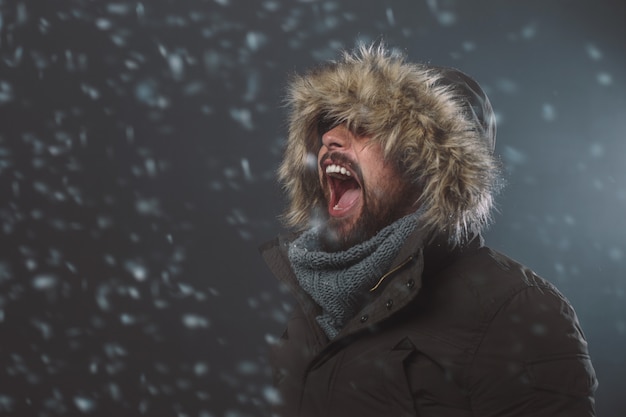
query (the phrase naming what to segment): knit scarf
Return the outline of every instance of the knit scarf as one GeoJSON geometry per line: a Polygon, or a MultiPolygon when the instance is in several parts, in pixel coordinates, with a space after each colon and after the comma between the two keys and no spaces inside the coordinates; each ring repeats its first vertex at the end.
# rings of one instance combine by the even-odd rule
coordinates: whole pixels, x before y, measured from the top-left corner
{"type": "Polygon", "coordinates": [[[359,311],[369,291],[388,270],[406,239],[417,225],[418,213],[414,213],[400,219],[384,228],[370,239],[341,252],[325,252],[319,249],[319,229],[315,228],[309,230],[289,244],[288,255],[299,284],[318,304],[322,309],[322,314],[315,318],[329,339],[333,339],[347,322],[359,311]]]}

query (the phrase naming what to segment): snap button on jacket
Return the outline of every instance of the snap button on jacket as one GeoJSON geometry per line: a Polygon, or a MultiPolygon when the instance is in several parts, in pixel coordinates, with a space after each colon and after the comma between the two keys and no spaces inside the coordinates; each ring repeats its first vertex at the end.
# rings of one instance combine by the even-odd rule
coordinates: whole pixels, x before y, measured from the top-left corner
{"type": "Polygon", "coordinates": [[[391,269],[395,269],[372,293],[372,298],[331,342],[314,319],[322,311],[298,285],[285,252],[287,242],[278,239],[260,248],[265,260],[278,279],[289,287],[297,301],[284,333],[272,352],[275,385],[281,397],[273,413],[281,417],[522,417],[587,417],[595,415],[593,394],[597,383],[584,336],[572,306],[555,287],[519,263],[483,245],[479,235],[466,246],[450,249],[444,244],[432,244],[423,249],[417,234],[407,240],[391,269]]]}

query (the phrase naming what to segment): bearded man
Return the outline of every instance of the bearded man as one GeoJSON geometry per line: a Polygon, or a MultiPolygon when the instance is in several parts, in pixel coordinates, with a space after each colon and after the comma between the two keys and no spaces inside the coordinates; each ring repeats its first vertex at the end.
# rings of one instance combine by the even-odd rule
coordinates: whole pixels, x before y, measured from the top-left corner
{"type": "Polygon", "coordinates": [[[291,290],[297,302],[284,334],[273,350],[274,381],[280,396],[274,414],[283,417],[407,417],[520,417],[593,417],[596,382],[585,339],[572,306],[556,288],[526,267],[484,245],[481,233],[489,221],[495,192],[499,189],[499,166],[493,154],[495,143],[495,118],[489,100],[475,80],[455,69],[407,62],[406,58],[380,45],[363,46],[291,80],[289,88],[290,126],[279,177],[288,196],[285,222],[295,232],[264,245],[260,251],[275,276],[291,290]]]}

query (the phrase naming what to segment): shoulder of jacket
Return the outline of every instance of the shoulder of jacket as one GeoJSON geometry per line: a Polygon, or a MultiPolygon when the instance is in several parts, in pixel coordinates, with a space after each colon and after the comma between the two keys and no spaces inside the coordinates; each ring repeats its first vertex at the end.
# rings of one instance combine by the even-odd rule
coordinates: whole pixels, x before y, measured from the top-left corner
{"type": "Polygon", "coordinates": [[[513,295],[528,288],[539,288],[559,293],[555,286],[537,274],[530,268],[499,252],[488,247],[482,247],[468,256],[460,257],[456,263],[442,273],[449,274],[451,280],[458,280],[463,284],[457,286],[465,292],[464,296],[477,299],[483,308],[492,309],[497,309],[513,295]]]}
{"type": "Polygon", "coordinates": [[[445,267],[430,275],[423,277],[423,285],[414,304],[422,317],[430,317],[426,319],[419,319],[431,322],[432,326],[451,325],[476,333],[483,332],[502,307],[508,303],[515,295],[529,288],[536,288],[541,290],[533,293],[532,297],[541,297],[541,291],[547,291],[562,297],[555,287],[528,268],[505,255],[486,247],[480,248],[464,253],[450,261],[445,267]]]}

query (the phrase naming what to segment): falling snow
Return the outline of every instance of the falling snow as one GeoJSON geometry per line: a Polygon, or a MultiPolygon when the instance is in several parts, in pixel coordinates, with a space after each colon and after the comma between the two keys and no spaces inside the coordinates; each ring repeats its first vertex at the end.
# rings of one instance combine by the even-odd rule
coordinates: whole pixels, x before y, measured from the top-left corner
{"type": "MultiPolygon", "coordinates": [[[[506,7],[494,0],[484,10],[459,0],[392,1],[366,8],[358,1],[266,0],[242,7],[232,0],[126,2],[128,1],[0,2],[0,236],[0,415],[166,415],[212,417],[270,416],[269,407],[282,401],[272,382],[267,352],[278,340],[296,301],[273,280],[258,254],[257,246],[283,230],[278,219],[285,201],[275,180],[287,130],[284,105],[286,79],[358,40],[384,40],[418,61],[458,67],[475,76],[488,91],[498,117],[498,152],[507,185],[498,201],[495,222],[486,237],[487,243],[525,262],[554,283],[571,299],[585,328],[603,392],[597,414],[611,416],[612,407],[626,407],[618,385],[626,372],[626,311],[625,306],[626,212],[624,39],[619,9],[577,0],[567,16],[559,8],[532,6],[524,2],[506,7]]],[[[301,161],[311,170],[317,170],[317,154],[308,154],[301,161]]],[[[538,337],[549,331],[542,323],[527,323],[538,337]]]]}

